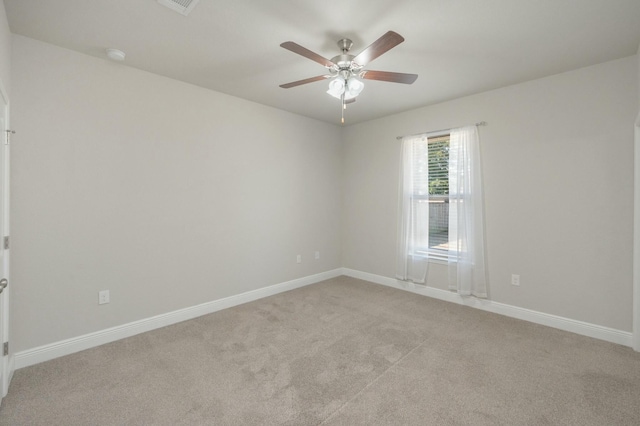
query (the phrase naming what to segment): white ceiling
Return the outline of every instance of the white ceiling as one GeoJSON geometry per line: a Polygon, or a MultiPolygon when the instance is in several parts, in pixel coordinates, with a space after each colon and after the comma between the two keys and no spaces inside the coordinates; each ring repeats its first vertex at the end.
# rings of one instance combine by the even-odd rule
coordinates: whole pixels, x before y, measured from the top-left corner
{"type": "Polygon", "coordinates": [[[413,86],[367,80],[358,101],[346,109],[346,124],[353,124],[406,110],[635,54],[640,43],[640,0],[286,0],[200,0],[189,16],[185,17],[151,0],[4,0],[10,26],[13,32],[104,59],[106,48],[113,47],[127,52],[126,65],[335,124],[340,120],[340,102],[325,93],[327,82],[321,81],[289,89],[278,88],[280,84],[324,74],[324,67],[278,46],[283,42],[293,41],[329,59],[340,52],[335,42],[346,36],[354,41],[352,53],[356,54],[390,29],[404,36],[405,41],[371,63],[368,69],[420,74],[413,86]]]}

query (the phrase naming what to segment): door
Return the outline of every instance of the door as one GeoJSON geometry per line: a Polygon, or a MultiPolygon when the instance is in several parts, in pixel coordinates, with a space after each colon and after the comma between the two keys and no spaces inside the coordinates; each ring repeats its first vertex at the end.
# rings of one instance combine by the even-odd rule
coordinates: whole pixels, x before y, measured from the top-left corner
{"type": "Polygon", "coordinates": [[[9,252],[8,247],[5,247],[5,236],[8,236],[9,224],[8,219],[9,193],[8,195],[9,179],[9,140],[11,132],[8,131],[7,125],[9,116],[8,111],[8,102],[6,96],[0,87],[0,290],[1,288],[0,298],[0,401],[8,392],[10,378],[13,372],[11,358],[4,350],[5,342],[8,342],[9,334],[9,300],[10,286],[8,285],[9,279],[9,252]]]}

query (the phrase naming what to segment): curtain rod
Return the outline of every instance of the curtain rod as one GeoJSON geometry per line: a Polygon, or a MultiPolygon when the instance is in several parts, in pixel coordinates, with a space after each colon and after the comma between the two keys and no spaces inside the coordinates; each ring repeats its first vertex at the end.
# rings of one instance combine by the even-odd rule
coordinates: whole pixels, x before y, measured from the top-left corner
{"type": "MultiPolygon", "coordinates": [[[[395,139],[400,140],[405,137],[415,136],[432,133],[438,133],[442,132],[449,131],[452,129],[450,128],[448,129],[444,129],[431,131],[413,134],[409,135],[401,136],[397,136],[395,139]]],[[[480,121],[482,122],[475,123],[475,126],[484,126],[488,124],[488,123],[484,121],[480,121]]]]}

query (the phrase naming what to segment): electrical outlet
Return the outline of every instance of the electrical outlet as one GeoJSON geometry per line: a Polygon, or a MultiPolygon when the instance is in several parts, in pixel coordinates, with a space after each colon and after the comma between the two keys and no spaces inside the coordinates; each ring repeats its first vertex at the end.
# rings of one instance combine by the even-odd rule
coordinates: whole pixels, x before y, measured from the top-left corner
{"type": "Polygon", "coordinates": [[[302,263],[302,257],[301,255],[297,255],[296,259],[297,263],[302,263]]]}
{"type": "Polygon", "coordinates": [[[320,253],[321,252],[317,251],[315,253],[315,259],[318,260],[320,259],[320,253]]]}
{"type": "Polygon", "coordinates": [[[511,280],[511,284],[515,286],[520,286],[520,275],[514,274],[512,274],[511,280]]]}
{"type": "Polygon", "coordinates": [[[99,304],[106,304],[110,302],[110,299],[109,290],[102,290],[104,291],[99,291],[99,304]]]}

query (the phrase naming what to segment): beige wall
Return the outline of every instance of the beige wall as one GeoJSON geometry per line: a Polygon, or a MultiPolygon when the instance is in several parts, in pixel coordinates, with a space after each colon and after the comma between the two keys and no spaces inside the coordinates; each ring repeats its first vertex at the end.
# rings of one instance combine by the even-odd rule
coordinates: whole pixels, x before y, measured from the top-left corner
{"type": "Polygon", "coordinates": [[[14,34],[13,57],[13,126],[20,131],[12,150],[12,252],[14,348],[15,352],[340,267],[341,193],[342,174],[340,132],[338,127],[60,48],[14,34]],[[98,290],[110,289],[111,304],[98,306],[98,290]],[[321,260],[312,260],[315,249],[321,252],[321,260]],[[296,254],[303,255],[303,264],[296,264],[296,254]]]}
{"type": "Polygon", "coordinates": [[[0,0],[0,88],[2,86],[9,96],[10,92],[11,81],[10,77],[11,59],[11,35],[6,15],[4,2],[0,0]]]}
{"type": "MultiPolygon", "coordinates": [[[[637,57],[618,60],[395,115],[346,128],[343,133],[345,156],[343,242],[343,263],[345,267],[394,278],[396,234],[399,145],[396,136],[487,121],[489,125],[480,129],[485,186],[487,256],[491,300],[625,331],[632,331],[633,124],[637,110],[637,57]],[[521,274],[521,287],[510,286],[511,273],[521,274]]],[[[441,265],[432,265],[428,285],[446,289],[446,268],[441,265]]]]}

